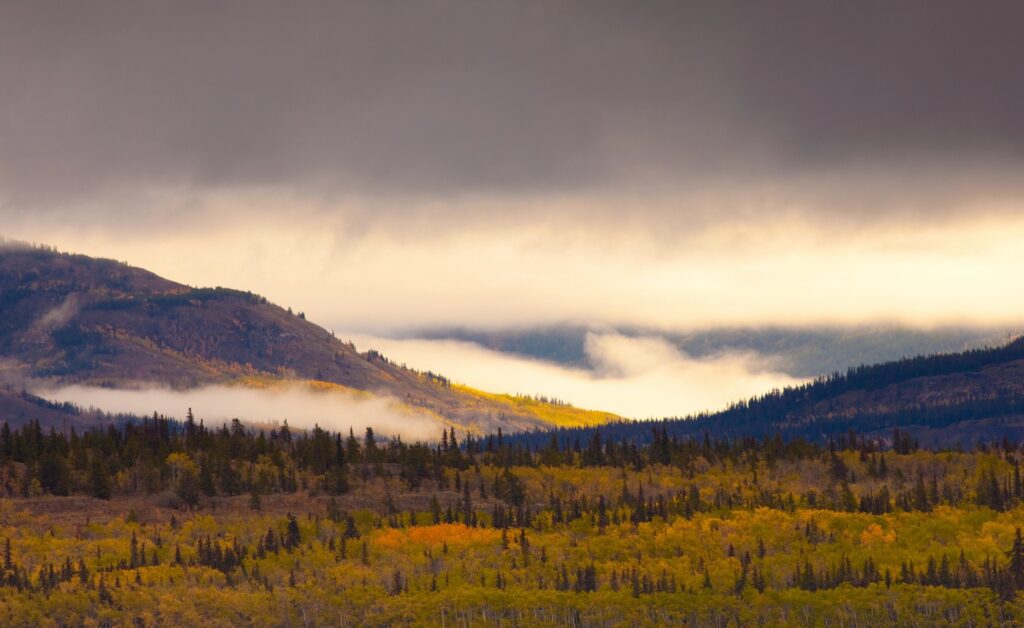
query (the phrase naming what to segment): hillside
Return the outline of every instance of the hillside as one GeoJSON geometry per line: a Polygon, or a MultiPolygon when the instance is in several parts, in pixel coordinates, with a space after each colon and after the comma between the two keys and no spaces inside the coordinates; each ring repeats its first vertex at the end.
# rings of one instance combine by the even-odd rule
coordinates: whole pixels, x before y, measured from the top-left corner
{"type": "Polygon", "coordinates": [[[86,417],[74,407],[63,404],[52,403],[22,390],[4,387],[0,387],[0,419],[12,425],[23,424],[33,420],[45,425],[58,426],[74,426],[78,428],[83,428],[89,425],[86,417]]]}
{"type": "Polygon", "coordinates": [[[193,288],[119,262],[26,247],[8,247],[0,250],[0,355],[25,376],[58,382],[119,387],[154,383],[181,389],[264,376],[294,380],[318,380],[382,396],[441,417],[442,421],[472,429],[525,429],[554,423],[569,424],[603,421],[606,414],[569,413],[558,421],[559,408],[519,407],[451,386],[445,378],[400,367],[373,350],[363,353],[297,314],[273,304],[259,295],[222,288],[193,288]]]}
{"type": "MultiPolygon", "coordinates": [[[[720,412],[666,420],[658,423],[671,436],[700,438],[706,433],[713,438],[781,435],[820,441],[853,430],[862,434],[891,438],[894,429],[900,429],[925,446],[969,445],[977,442],[1007,439],[1018,442],[1024,439],[1024,337],[999,347],[913,357],[885,363],[851,368],[845,373],[835,373],[801,386],[774,391],[734,405],[720,412]]],[[[599,428],[606,438],[648,442],[652,437],[652,425],[639,422],[620,422],[599,428]]],[[[590,429],[567,429],[561,437],[586,442],[593,435],[590,429]]],[[[551,438],[546,435],[524,435],[517,438],[543,444],[551,438]]]]}

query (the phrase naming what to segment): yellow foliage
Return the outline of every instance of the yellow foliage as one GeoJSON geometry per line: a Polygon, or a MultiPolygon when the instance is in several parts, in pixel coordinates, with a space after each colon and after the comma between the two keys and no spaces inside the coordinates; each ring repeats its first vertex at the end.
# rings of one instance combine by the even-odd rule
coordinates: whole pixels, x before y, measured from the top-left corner
{"type": "Polygon", "coordinates": [[[896,538],[895,530],[885,531],[878,523],[872,523],[861,533],[860,540],[862,544],[866,545],[883,544],[887,544],[895,542],[896,538]]]}
{"type": "Polygon", "coordinates": [[[331,382],[316,380],[287,379],[263,375],[251,375],[238,378],[229,383],[232,385],[261,390],[281,390],[292,387],[298,387],[313,392],[336,393],[347,395],[352,398],[369,399],[374,397],[372,393],[331,382]]]}
{"type": "Polygon", "coordinates": [[[514,412],[531,416],[552,425],[565,427],[598,425],[619,420],[622,418],[612,413],[578,408],[571,406],[543,402],[527,397],[484,392],[461,384],[453,384],[451,388],[467,395],[499,404],[507,407],[514,412]]]}
{"type": "Polygon", "coordinates": [[[444,543],[453,548],[496,543],[501,537],[501,531],[493,529],[468,527],[462,524],[441,524],[430,526],[421,526],[404,529],[386,529],[373,537],[372,544],[381,551],[396,550],[414,544],[427,547],[440,546],[444,543]]]}

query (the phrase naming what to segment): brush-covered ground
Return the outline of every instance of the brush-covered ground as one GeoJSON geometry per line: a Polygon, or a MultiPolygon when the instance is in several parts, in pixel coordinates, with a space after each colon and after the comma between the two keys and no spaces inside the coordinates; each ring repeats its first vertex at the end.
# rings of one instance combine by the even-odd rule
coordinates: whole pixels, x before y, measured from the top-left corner
{"type": "Polygon", "coordinates": [[[60,459],[60,435],[50,434],[34,455],[28,427],[0,440],[5,497],[0,502],[0,625],[578,625],[609,626],[632,625],[1020,625],[1024,618],[1023,488],[1016,448],[999,446],[967,452],[923,452],[898,435],[894,451],[854,438],[831,448],[779,440],[724,442],[674,441],[656,433],[652,445],[562,443],[531,452],[491,438],[432,446],[384,443],[319,432],[300,435],[246,431],[163,433],[165,426],[118,437],[123,449],[106,461],[93,459],[111,433],[84,435],[66,448],[66,475],[52,496],[52,459],[60,459]],[[154,456],[136,451],[138,443],[149,443],[154,456]]]}

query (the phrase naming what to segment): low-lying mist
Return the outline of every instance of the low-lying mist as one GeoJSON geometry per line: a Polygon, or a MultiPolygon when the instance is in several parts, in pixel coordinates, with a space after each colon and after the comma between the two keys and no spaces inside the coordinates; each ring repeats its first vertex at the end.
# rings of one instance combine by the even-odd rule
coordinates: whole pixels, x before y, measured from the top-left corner
{"type": "Polygon", "coordinates": [[[127,413],[145,416],[154,412],[179,419],[191,408],[197,420],[202,419],[209,428],[236,418],[248,423],[269,424],[288,422],[290,427],[311,428],[315,425],[334,431],[347,431],[350,427],[358,434],[369,426],[382,435],[399,436],[406,440],[434,440],[440,433],[442,426],[434,417],[402,407],[393,400],[382,397],[355,398],[339,392],[311,390],[299,384],[265,389],[256,389],[237,386],[211,386],[182,391],[153,387],[134,389],[115,389],[75,385],[34,391],[38,395],[53,401],[73,403],[79,407],[96,409],[111,413],[127,413]]]}
{"type": "Polygon", "coordinates": [[[545,395],[569,402],[579,407],[609,411],[631,418],[659,418],[720,409],[732,402],[803,381],[784,373],[772,360],[753,352],[726,352],[700,358],[690,357],[659,336],[631,337],[615,333],[590,333],[586,336],[585,350],[595,370],[578,369],[494,351],[469,342],[449,340],[395,339],[347,334],[360,350],[377,349],[392,360],[418,369],[439,372],[458,382],[489,391],[545,395]]]}

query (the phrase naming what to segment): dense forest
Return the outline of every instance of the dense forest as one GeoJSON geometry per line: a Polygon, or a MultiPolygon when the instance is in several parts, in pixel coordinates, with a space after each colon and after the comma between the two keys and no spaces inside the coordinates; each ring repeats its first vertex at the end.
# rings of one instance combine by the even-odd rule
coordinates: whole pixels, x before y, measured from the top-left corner
{"type": "Polygon", "coordinates": [[[566,441],[553,431],[543,445],[531,445],[500,432],[481,438],[445,431],[436,443],[409,443],[365,433],[253,428],[236,422],[211,429],[190,415],[183,423],[157,416],[85,431],[0,426],[0,623],[33,624],[46,617],[67,625],[87,622],[338,624],[477,624],[608,625],[643,623],[872,625],[882,623],[1014,624],[1024,619],[1024,544],[1020,530],[1024,500],[1019,443],[987,442],[969,451],[922,449],[911,434],[897,430],[881,439],[850,432],[823,442],[781,437],[677,437],[655,423],[645,443],[615,439],[596,429],[587,441],[566,441]]]}

